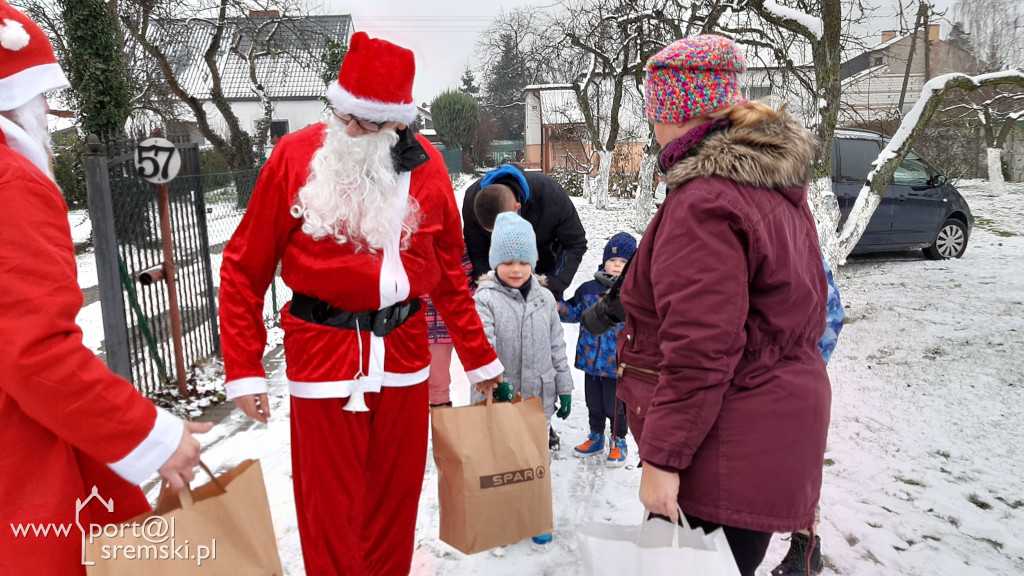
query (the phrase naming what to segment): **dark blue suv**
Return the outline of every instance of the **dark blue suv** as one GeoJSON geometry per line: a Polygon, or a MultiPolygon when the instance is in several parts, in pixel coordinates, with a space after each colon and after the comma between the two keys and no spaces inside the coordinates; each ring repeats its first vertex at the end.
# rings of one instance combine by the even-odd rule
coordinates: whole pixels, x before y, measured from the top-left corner
{"type": "MultiPolygon", "coordinates": [[[[912,151],[900,165],[853,253],[862,253],[922,248],[926,257],[933,259],[960,258],[966,249],[975,221],[966,201],[947,179],[912,151]]],[[[833,190],[836,195],[844,224],[871,169],[871,164],[878,156],[888,139],[877,133],[863,130],[837,129],[833,140],[832,157],[833,190]]]]}

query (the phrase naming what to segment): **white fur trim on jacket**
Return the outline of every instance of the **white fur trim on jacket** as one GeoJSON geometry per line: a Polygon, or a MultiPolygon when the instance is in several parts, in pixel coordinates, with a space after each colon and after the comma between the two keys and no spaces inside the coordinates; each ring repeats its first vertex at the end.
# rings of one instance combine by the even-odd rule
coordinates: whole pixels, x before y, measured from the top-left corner
{"type": "Polygon", "coordinates": [[[414,373],[399,374],[384,372],[381,377],[367,377],[354,380],[322,382],[300,382],[289,380],[289,393],[294,397],[312,399],[335,398],[346,398],[355,392],[372,393],[379,392],[382,387],[405,387],[425,383],[429,377],[429,367],[414,373]]]}
{"type": "Polygon", "coordinates": [[[496,359],[490,363],[477,369],[466,372],[469,382],[472,384],[493,378],[504,372],[504,368],[499,359],[496,359]]]}
{"type": "Polygon", "coordinates": [[[242,396],[251,395],[255,395],[267,393],[268,389],[266,378],[260,377],[248,377],[231,381],[225,383],[226,399],[230,401],[242,396]]]}
{"type": "Polygon", "coordinates": [[[130,483],[137,485],[143,482],[156,472],[173,454],[180,444],[184,429],[183,421],[164,410],[157,407],[155,421],[150,432],[144,440],[124,458],[108,465],[113,471],[130,483]]]}
{"type": "Polygon", "coordinates": [[[403,104],[387,103],[357,97],[346,90],[336,81],[330,84],[327,91],[328,100],[335,111],[346,114],[350,114],[359,118],[375,122],[391,121],[407,125],[412,125],[418,114],[416,103],[403,104]]]}

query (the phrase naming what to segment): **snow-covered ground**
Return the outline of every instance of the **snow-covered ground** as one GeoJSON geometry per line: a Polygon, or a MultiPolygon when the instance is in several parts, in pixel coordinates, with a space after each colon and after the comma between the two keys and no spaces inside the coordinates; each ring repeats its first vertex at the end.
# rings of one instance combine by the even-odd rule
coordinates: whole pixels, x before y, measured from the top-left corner
{"type": "MultiPolygon", "coordinates": [[[[1024,415],[1024,184],[1009,184],[1006,196],[991,197],[986,181],[959,182],[979,223],[962,260],[929,262],[918,252],[852,257],[836,276],[849,316],[830,367],[834,401],[823,488],[821,533],[827,574],[864,575],[1007,575],[1024,573],[1024,415]]],[[[639,479],[633,442],[627,467],[615,470],[570,456],[571,448],[588,432],[581,373],[573,371],[577,386],[571,418],[554,423],[564,445],[552,465],[556,533],[553,543],[540,550],[526,541],[509,547],[501,558],[490,553],[465,556],[438,540],[437,473],[429,456],[418,519],[413,575],[583,575],[574,533],[583,522],[639,523],[643,510],[637,499],[639,479]]],[[[270,388],[272,415],[269,425],[252,424],[235,411],[204,438],[203,460],[218,471],[249,457],[261,459],[286,575],[304,575],[290,477],[288,404],[281,363],[270,388]]],[[[590,278],[599,263],[604,242],[614,233],[627,228],[627,204],[614,202],[610,211],[597,211],[580,199],[575,199],[590,240],[590,249],[576,278],[576,285],[590,278]]],[[[766,576],[788,547],[781,534],[774,539],[759,574],[766,576]]],[[[455,361],[453,398],[457,404],[468,402],[468,384],[455,361]]],[[[565,324],[565,337],[570,356],[574,353],[577,327],[565,324]]]]}

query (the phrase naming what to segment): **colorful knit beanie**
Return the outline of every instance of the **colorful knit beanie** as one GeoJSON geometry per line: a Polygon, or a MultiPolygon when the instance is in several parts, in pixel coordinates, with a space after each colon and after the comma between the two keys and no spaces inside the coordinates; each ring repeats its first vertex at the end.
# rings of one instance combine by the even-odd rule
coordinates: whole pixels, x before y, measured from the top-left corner
{"type": "Polygon", "coordinates": [[[625,232],[620,232],[612,237],[605,246],[603,263],[614,257],[622,258],[628,260],[632,257],[637,248],[637,243],[634,237],[625,232]]]}
{"type": "Polygon", "coordinates": [[[738,75],[746,69],[746,63],[740,50],[731,39],[715,35],[703,35],[692,38],[677,40],[656,54],[646,64],[646,80],[645,84],[647,115],[653,123],[679,123],[697,117],[706,115],[743,100],[738,85],[738,75]]]}
{"type": "Polygon", "coordinates": [[[491,238],[491,244],[489,254],[489,263],[492,269],[496,269],[499,264],[510,262],[527,262],[535,269],[538,257],[535,234],[531,224],[514,212],[503,212],[497,216],[491,238]]]}

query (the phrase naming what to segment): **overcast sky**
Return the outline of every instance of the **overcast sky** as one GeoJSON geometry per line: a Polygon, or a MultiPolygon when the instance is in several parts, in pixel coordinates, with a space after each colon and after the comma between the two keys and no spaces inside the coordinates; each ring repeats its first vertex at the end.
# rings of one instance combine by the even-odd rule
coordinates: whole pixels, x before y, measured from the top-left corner
{"type": "MultiPolygon", "coordinates": [[[[312,12],[324,14],[351,14],[356,30],[366,31],[370,36],[384,38],[413,50],[416,56],[417,72],[414,87],[414,96],[417,103],[428,102],[445,89],[458,87],[463,69],[467,64],[475,68],[475,44],[479,35],[493,20],[500,11],[527,5],[548,5],[553,11],[559,5],[559,0],[309,0],[312,12]]],[[[878,9],[869,29],[865,32],[872,40],[880,30],[898,28],[898,20],[894,17],[896,0],[869,0],[865,3],[886,7],[878,9]]],[[[938,11],[950,6],[955,0],[932,0],[938,11]]],[[[905,10],[912,26],[916,4],[905,10]]],[[[943,21],[942,38],[948,33],[949,25],[943,21]]]]}

